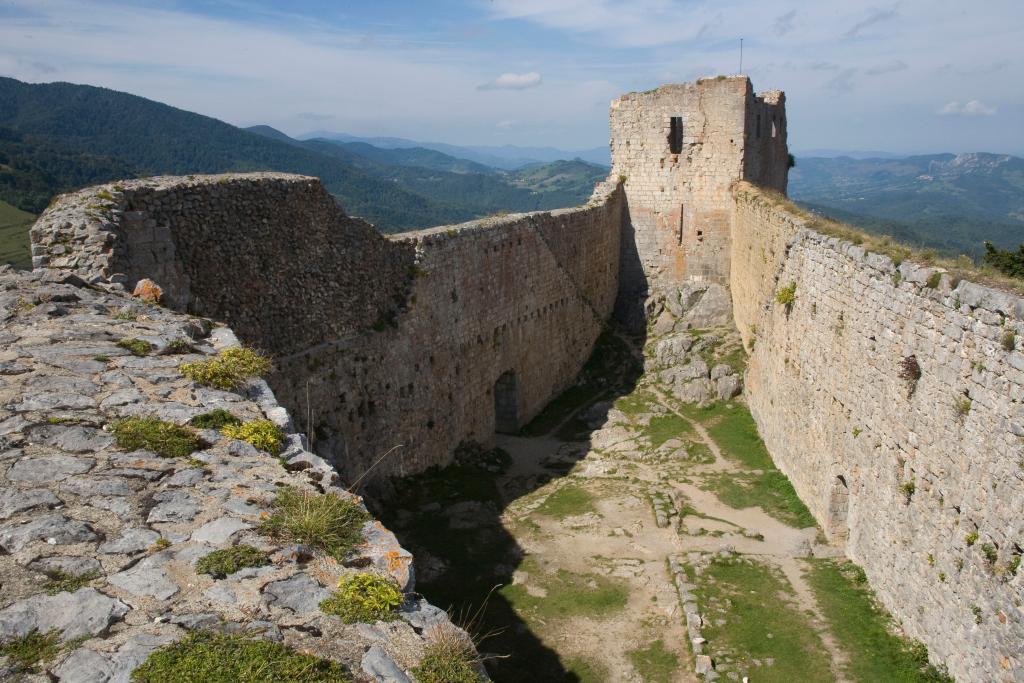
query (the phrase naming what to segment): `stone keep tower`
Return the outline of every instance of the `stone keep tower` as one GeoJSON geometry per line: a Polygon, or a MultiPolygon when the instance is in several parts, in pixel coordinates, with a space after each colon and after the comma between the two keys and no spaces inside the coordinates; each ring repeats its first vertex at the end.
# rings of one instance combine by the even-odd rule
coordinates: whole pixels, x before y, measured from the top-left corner
{"type": "Polygon", "coordinates": [[[781,192],[786,193],[788,162],[784,93],[777,91],[755,94],[747,76],[717,77],[691,83],[665,85],[651,91],[627,94],[612,102],[610,114],[612,177],[624,178],[627,203],[621,247],[620,286],[624,303],[642,301],[646,293],[664,293],[684,283],[728,284],[729,276],[730,227],[733,203],[729,189],[736,180],[745,180],[781,192]]]}

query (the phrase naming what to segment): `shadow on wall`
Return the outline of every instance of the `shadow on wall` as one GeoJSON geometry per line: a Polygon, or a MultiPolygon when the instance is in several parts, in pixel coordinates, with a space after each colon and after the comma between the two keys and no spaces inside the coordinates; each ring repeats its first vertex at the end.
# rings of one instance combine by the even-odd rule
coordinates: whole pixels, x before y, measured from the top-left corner
{"type": "MultiPolygon", "coordinates": [[[[394,482],[395,492],[389,499],[367,500],[372,510],[397,535],[402,545],[414,554],[418,588],[433,604],[448,608],[454,619],[478,614],[477,622],[469,627],[484,639],[478,645],[492,679],[500,683],[579,682],[582,678],[535,634],[516,608],[506,587],[513,586],[513,574],[522,567],[526,554],[515,538],[529,532],[530,520],[511,522],[511,532],[501,521],[507,506],[555,479],[565,476],[590,449],[590,435],[604,418],[587,420],[588,407],[631,393],[643,369],[632,349],[643,347],[644,333],[626,342],[618,331],[608,329],[602,334],[575,384],[549,404],[545,410],[515,435],[498,439],[516,453],[514,457],[500,448],[488,452],[474,443],[460,445],[453,465],[394,482]]],[[[514,382],[514,377],[503,377],[498,384],[514,382]]]]}
{"type": "Polygon", "coordinates": [[[645,333],[647,322],[645,304],[649,291],[649,283],[639,253],[636,237],[636,227],[632,224],[628,197],[624,191],[621,222],[622,230],[620,244],[619,275],[619,290],[614,309],[614,318],[628,334],[640,335],[645,333]]]}

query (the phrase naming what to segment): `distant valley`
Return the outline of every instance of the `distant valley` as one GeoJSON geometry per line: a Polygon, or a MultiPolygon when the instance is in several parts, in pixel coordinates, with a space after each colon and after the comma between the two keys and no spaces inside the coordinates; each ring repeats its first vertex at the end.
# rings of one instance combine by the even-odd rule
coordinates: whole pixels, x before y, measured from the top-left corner
{"type": "MultiPolygon", "coordinates": [[[[266,125],[242,129],[205,116],[114,90],[65,83],[31,84],[0,77],[0,261],[28,266],[27,226],[57,193],[116,179],[153,175],[275,170],[318,176],[349,213],[365,218],[387,233],[460,222],[504,211],[516,212],[559,208],[583,203],[608,172],[606,147],[579,151],[569,160],[565,151],[541,147],[460,146],[384,137],[364,138],[330,131],[294,138],[266,125]]],[[[813,211],[949,255],[981,256],[985,239],[1010,250],[1024,241],[1024,158],[992,154],[941,154],[899,158],[883,153],[859,153],[853,156],[825,157],[829,149],[800,155],[790,174],[790,197],[813,211]]]]}
{"type": "Polygon", "coordinates": [[[982,252],[985,239],[1001,247],[1014,249],[1024,241],[1024,159],[1008,155],[973,153],[927,155],[902,158],[830,158],[798,157],[796,167],[790,171],[789,196],[807,208],[914,245],[931,248],[948,255],[966,254],[977,258],[982,252]]]}
{"type": "Polygon", "coordinates": [[[365,218],[386,233],[460,222],[502,211],[520,212],[570,206],[587,201],[596,183],[607,177],[607,167],[577,159],[548,163],[531,163],[516,169],[496,168],[427,148],[382,148],[358,141],[345,142],[321,138],[297,140],[264,125],[244,130],[220,121],[129,94],[101,88],[63,83],[31,84],[0,77],[0,218],[0,252],[4,261],[27,265],[28,244],[24,213],[39,214],[54,195],[83,186],[124,178],[169,174],[212,173],[230,171],[275,170],[317,176],[350,214],[365,218]]]}

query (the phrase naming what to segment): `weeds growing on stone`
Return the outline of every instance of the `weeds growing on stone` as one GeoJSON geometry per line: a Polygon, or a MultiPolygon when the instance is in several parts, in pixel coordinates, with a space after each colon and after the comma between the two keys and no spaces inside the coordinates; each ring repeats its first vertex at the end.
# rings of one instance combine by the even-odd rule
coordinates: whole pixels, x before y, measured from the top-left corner
{"type": "Polygon", "coordinates": [[[0,655],[5,656],[9,659],[15,673],[37,673],[39,664],[49,661],[55,658],[61,650],[59,639],[59,633],[55,630],[43,634],[33,630],[23,637],[0,645],[0,655]]]}
{"type": "Polygon", "coordinates": [[[236,426],[242,424],[242,420],[238,418],[228,411],[222,408],[218,408],[194,417],[191,421],[192,425],[198,428],[219,430],[227,425],[236,426]]]}
{"type": "Polygon", "coordinates": [[[912,396],[922,375],[922,372],[918,361],[915,355],[910,355],[903,358],[899,365],[898,377],[906,383],[908,391],[908,396],[912,396]]]}
{"type": "Polygon", "coordinates": [[[428,642],[422,660],[412,671],[419,683],[485,683],[486,679],[478,673],[477,666],[479,659],[471,640],[449,623],[432,627],[425,633],[428,642]]]}
{"type": "Polygon", "coordinates": [[[671,683],[679,666],[679,660],[674,654],[665,648],[663,640],[658,639],[646,648],[632,650],[628,652],[630,661],[645,683],[671,683]]]}
{"type": "Polygon", "coordinates": [[[168,343],[167,348],[168,353],[177,355],[193,353],[195,349],[189,340],[182,338],[176,338],[168,343]]]}
{"type": "Polygon", "coordinates": [[[792,307],[796,299],[796,292],[797,286],[795,282],[791,282],[776,291],[775,296],[776,301],[788,309],[792,307]]]}
{"type": "Polygon", "coordinates": [[[331,596],[320,603],[320,608],[324,613],[338,616],[346,623],[372,623],[378,621],[390,621],[398,618],[397,609],[404,601],[404,596],[393,579],[367,573],[361,573],[339,579],[337,588],[331,596]]]}
{"type": "Polygon", "coordinates": [[[134,338],[124,338],[115,343],[117,346],[127,350],[136,356],[143,357],[149,355],[155,346],[147,341],[134,338]]]}
{"type": "Polygon", "coordinates": [[[154,651],[142,665],[132,673],[132,681],[140,683],[276,683],[283,681],[294,683],[352,683],[341,664],[299,652],[287,646],[263,640],[250,639],[240,636],[198,631],[189,634],[181,640],[154,651]]]}
{"type": "Polygon", "coordinates": [[[244,568],[261,567],[271,563],[267,553],[245,544],[226,549],[216,550],[200,558],[196,565],[196,574],[207,574],[217,579],[223,578],[244,568]]]}
{"type": "Polygon", "coordinates": [[[888,681],[940,683],[952,683],[952,679],[939,669],[929,664],[926,649],[922,644],[906,640],[895,633],[889,616],[876,602],[865,582],[857,580],[863,574],[852,563],[827,560],[810,560],[807,577],[815,594],[817,603],[840,645],[848,655],[845,671],[849,678],[860,681],[888,681]]]}
{"type": "Polygon", "coordinates": [[[221,432],[225,437],[246,441],[258,449],[265,451],[276,457],[281,453],[284,443],[285,436],[281,429],[271,421],[266,419],[259,419],[239,424],[226,424],[221,428],[221,432]]]}
{"type": "Polygon", "coordinates": [[[215,357],[180,365],[181,373],[199,384],[222,390],[233,390],[238,388],[248,379],[264,375],[270,371],[270,360],[250,348],[237,347],[223,350],[215,357]]]}
{"type": "Polygon", "coordinates": [[[48,579],[44,587],[47,593],[51,595],[63,592],[67,592],[72,593],[87,585],[93,580],[99,577],[99,572],[94,570],[77,575],[65,572],[58,569],[45,572],[48,579]]]}
{"type": "Polygon", "coordinates": [[[261,529],[273,537],[307,544],[319,548],[336,559],[342,560],[348,552],[363,540],[361,529],[370,516],[352,499],[332,494],[316,494],[290,487],[280,489],[273,503],[274,510],[271,516],[261,525],[261,529]]]}
{"type": "Polygon", "coordinates": [[[132,417],[112,423],[112,432],[119,446],[127,450],[146,449],[154,452],[163,457],[185,457],[202,447],[202,443],[198,436],[192,429],[160,420],[154,417],[132,417]]]}
{"type": "Polygon", "coordinates": [[[971,399],[966,397],[957,397],[954,401],[954,406],[953,404],[954,411],[959,418],[963,418],[967,416],[970,411],[972,404],[971,399]]]}
{"type": "Polygon", "coordinates": [[[1006,330],[1001,337],[1001,345],[1004,350],[1009,351],[1015,350],[1016,346],[1016,333],[1012,330],[1006,330]]]}
{"type": "Polygon", "coordinates": [[[986,560],[990,565],[994,565],[998,558],[998,550],[992,543],[981,543],[979,548],[986,560]]]}
{"type": "Polygon", "coordinates": [[[968,547],[972,546],[978,541],[979,535],[977,531],[973,531],[965,535],[964,541],[968,547]]]}

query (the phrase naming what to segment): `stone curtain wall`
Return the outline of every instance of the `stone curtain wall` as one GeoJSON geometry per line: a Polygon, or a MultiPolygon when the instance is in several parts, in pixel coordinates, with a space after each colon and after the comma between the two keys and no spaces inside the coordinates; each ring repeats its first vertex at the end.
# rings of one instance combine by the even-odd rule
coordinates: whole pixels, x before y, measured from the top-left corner
{"type": "Polygon", "coordinates": [[[618,253],[622,206],[621,191],[612,185],[595,192],[595,199],[585,207],[491,219],[394,236],[397,242],[414,246],[417,259],[408,307],[394,322],[373,333],[319,346],[305,353],[279,359],[275,388],[301,416],[312,405],[312,433],[320,452],[335,454],[337,466],[350,481],[395,445],[403,445],[374,470],[376,475],[406,475],[446,461],[453,450],[463,441],[491,442],[495,428],[495,388],[500,376],[513,372],[515,392],[504,399],[515,405],[519,425],[525,424],[575,379],[612,311],[617,291],[618,253]]]}
{"type": "Polygon", "coordinates": [[[39,219],[32,233],[36,266],[71,269],[89,281],[120,283],[131,289],[139,278],[150,277],[164,288],[167,305],[228,322],[244,341],[272,353],[277,367],[270,383],[320,453],[336,465],[343,478],[351,482],[392,446],[404,445],[372,472],[376,476],[409,474],[446,461],[463,440],[491,441],[494,430],[494,385],[503,373],[514,372],[515,392],[507,397],[523,425],[575,379],[611,311],[617,293],[622,194],[616,185],[601,186],[586,207],[504,217],[383,238],[366,222],[345,216],[315,178],[263,173],[138,180],[91,188],[62,197],[39,219]]]}
{"type": "Polygon", "coordinates": [[[748,77],[719,77],[686,84],[667,85],[651,91],[627,94],[612,102],[610,112],[612,177],[624,176],[629,218],[623,230],[622,281],[624,295],[668,289],[688,280],[727,284],[729,272],[729,226],[732,204],[730,185],[743,177],[784,191],[787,155],[785,125],[777,125],[774,137],[768,119],[784,121],[784,97],[778,91],[755,97],[748,77]],[[681,119],[682,127],[679,153],[671,149],[672,117],[681,119]],[[763,119],[759,136],[756,123],[759,116],[763,119]]]}
{"type": "Polygon", "coordinates": [[[737,188],[731,278],[736,321],[752,351],[744,391],[771,455],[832,538],[846,539],[848,556],[863,567],[878,595],[911,636],[927,643],[933,660],[943,662],[960,681],[1024,681],[1024,617],[1019,600],[1024,586],[1024,568],[1014,571],[1024,543],[1024,358],[1019,340],[1024,333],[1024,300],[962,280],[954,287],[947,274],[932,280],[935,270],[904,262],[897,269],[890,259],[806,229],[803,220],[747,184],[737,188]],[[913,390],[899,375],[902,360],[914,354],[922,374],[913,390]],[[790,311],[774,300],[776,290],[795,281],[797,298],[790,311]],[[1008,332],[1016,333],[1012,351],[1003,347],[1008,332]]]}
{"type": "Polygon", "coordinates": [[[168,177],[126,181],[88,189],[62,197],[33,227],[34,266],[71,267],[91,281],[122,282],[130,291],[141,277],[155,280],[164,290],[166,305],[214,318],[236,327],[247,341],[273,354],[294,353],[323,340],[357,332],[392,314],[406,300],[413,258],[411,246],[387,240],[365,221],[346,216],[316,178],[274,173],[168,177]]]}

